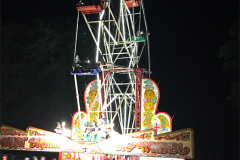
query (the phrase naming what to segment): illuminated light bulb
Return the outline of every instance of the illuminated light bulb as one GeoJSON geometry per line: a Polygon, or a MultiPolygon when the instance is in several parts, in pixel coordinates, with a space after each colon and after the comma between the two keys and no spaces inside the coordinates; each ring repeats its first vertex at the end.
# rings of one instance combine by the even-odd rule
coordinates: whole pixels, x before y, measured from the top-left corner
{"type": "Polygon", "coordinates": [[[64,129],[63,131],[63,135],[67,137],[70,137],[71,133],[71,130],[67,129],[64,129]]]}
{"type": "Polygon", "coordinates": [[[114,123],[111,123],[111,128],[115,127],[114,126],[114,123]]]}
{"type": "Polygon", "coordinates": [[[62,122],[62,126],[64,129],[65,125],[65,122],[62,122]]]}

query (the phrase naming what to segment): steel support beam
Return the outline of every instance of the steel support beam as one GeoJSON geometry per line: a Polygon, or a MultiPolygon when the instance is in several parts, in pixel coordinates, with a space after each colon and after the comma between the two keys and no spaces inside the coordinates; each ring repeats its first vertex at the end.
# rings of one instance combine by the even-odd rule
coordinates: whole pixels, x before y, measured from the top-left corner
{"type": "Polygon", "coordinates": [[[136,91],[135,106],[135,132],[137,132],[141,130],[141,95],[142,79],[142,69],[140,68],[135,68],[136,80],[136,91]]]}

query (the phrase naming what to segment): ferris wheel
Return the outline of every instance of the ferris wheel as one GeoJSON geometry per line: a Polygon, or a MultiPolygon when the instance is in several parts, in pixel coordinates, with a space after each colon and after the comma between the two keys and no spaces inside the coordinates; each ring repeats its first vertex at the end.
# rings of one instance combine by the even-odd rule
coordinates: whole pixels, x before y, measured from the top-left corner
{"type": "MultiPolygon", "coordinates": [[[[143,0],[125,0],[113,1],[109,0],[99,1],[101,0],[93,2],[87,1],[80,1],[77,8],[78,12],[78,16],[77,23],[79,20],[79,12],[81,12],[84,19],[94,41],[96,46],[95,61],[90,63],[86,61],[79,62],[79,58],[82,55],[76,55],[76,49],[77,45],[75,46],[74,59],[75,63],[73,73],[75,82],[78,108],[80,112],[80,107],[78,91],[77,76],[86,75],[96,75],[96,80],[94,85],[97,85],[97,90],[94,96],[88,104],[88,108],[92,115],[89,115],[98,118],[104,118],[111,124],[119,125],[121,134],[125,134],[140,130],[140,117],[141,119],[140,102],[141,94],[140,90],[141,84],[141,79],[143,76],[150,78],[150,59],[149,36],[146,17],[143,0]],[[146,69],[141,68],[142,61],[146,62],[144,66],[146,69]]],[[[78,23],[76,32],[78,32],[78,23]]],[[[91,122],[94,118],[90,118],[91,122]]]]}

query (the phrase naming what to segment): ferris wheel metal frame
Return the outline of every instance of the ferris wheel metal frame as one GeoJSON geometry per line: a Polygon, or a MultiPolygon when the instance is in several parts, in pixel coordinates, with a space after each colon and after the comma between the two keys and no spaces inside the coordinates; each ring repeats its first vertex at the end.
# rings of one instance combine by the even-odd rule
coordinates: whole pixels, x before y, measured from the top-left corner
{"type": "MultiPolygon", "coordinates": [[[[131,0],[132,6],[131,8],[124,0],[120,0],[119,9],[119,15],[114,14],[112,8],[113,2],[109,1],[104,1],[103,5],[104,9],[99,13],[99,17],[93,20],[89,20],[88,14],[81,13],[96,45],[96,51],[95,62],[99,62],[99,56],[101,56],[104,62],[101,67],[102,75],[99,72],[96,76],[98,83],[99,93],[94,100],[99,99],[100,108],[98,112],[100,116],[104,116],[112,123],[118,123],[121,129],[121,133],[125,134],[141,130],[141,80],[144,72],[150,76],[150,59],[149,36],[146,17],[143,0],[135,1],[136,0],[131,0]],[[142,68],[138,68],[138,65],[143,53],[147,55],[147,59],[148,63],[147,70],[143,70],[142,68]],[[94,28],[90,25],[96,24],[98,25],[97,34],[94,34],[94,28]],[[137,1],[139,5],[135,5],[137,1]]],[[[78,109],[80,112],[80,107],[77,80],[77,76],[74,74],[74,78],[76,90],[76,94],[78,109]]],[[[78,9],[78,13],[77,26],[79,21],[79,15],[80,9],[78,9]]],[[[76,55],[76,42],[75,45],[75,49],[74,58],[76,55]]],[[[78,31],[78,25],[77,27],[76,34],[78,31]]],[[[77,33],[76,38],[77,40],[77,33]]]]}

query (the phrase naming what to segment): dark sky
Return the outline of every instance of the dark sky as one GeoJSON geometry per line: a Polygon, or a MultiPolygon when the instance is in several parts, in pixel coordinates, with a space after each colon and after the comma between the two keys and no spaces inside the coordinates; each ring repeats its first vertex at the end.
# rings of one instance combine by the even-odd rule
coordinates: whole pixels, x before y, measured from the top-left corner
{"type": "MultiPolygon", "coordinates": [[[[199,0],[186,1],[174,0],[159,0],[157,1],[145,1],[145,8],[150,35],[150,43],[152,71],[152,80],[159,82],[159,86],[161,93],[161,98],[159,104],[159,111],[163,111],[168,113],[174,117],[173,122],[173,130],[188,128],[192,128],[195,132],[195,153],[196,159],[236,159],[239,154],[239,138],[233,135],[239,135],[239,114],[238,109],[234,108],[227,100],[230,90],[231,80],[223,68],[223,60],[219,59],[220,47],[224,45],[228,40],[230,27],[234,25],[238,19],[238,11],[239,5],[237,1],[229,0],[220,1],[216,0],[203,1],[199,0]]],[[[4,0],[1,6],[1,17],[6,20],[16,23],[20,23],[34,19],[39,18],[48,23],[55,22],[61,24],[64,20],[69,19],[75,21],[77,12],[75,8],[76,1],[62,0],[51,0],[33,1],[25,0],[13,2],[4,0]]],[[[13,127],[19,126],[17,122],[13,127]]],[[[23,124],[27,127],[30,124],[23,124]]],[[[33,126],[40,128],[42,126],[33,126]]],[[[69,78],[74,78],[69,75],[69,78]]]]}

